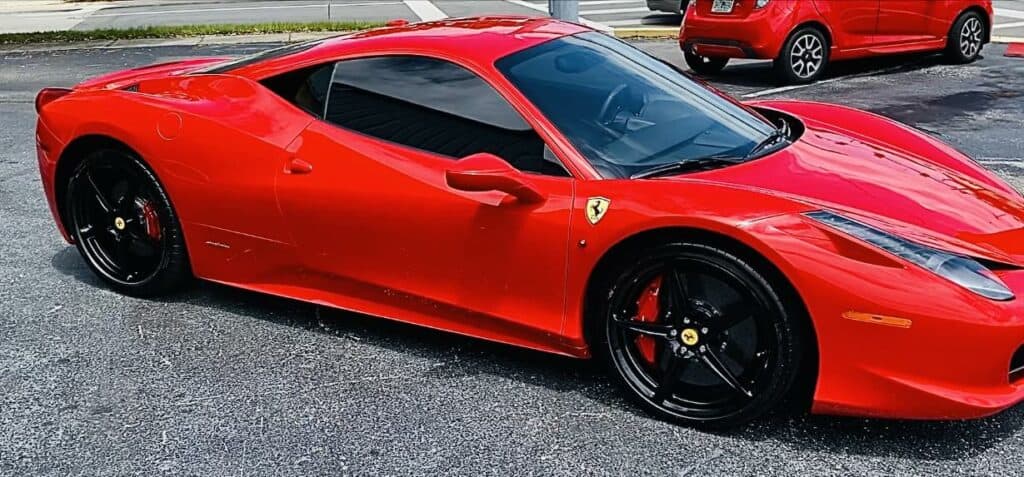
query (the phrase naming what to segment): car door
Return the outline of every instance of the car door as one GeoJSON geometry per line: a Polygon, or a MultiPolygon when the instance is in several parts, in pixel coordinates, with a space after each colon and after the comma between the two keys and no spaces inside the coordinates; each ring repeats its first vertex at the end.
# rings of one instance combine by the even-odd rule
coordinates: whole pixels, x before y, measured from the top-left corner
{"type": "Polygon", "coordinates": [[[841,50],[852,50],[871,46],[875,41],[879,10],[879,0],[814,0],[815,5],[832,32],[834,46],[841,50]]]}
{"type": "Polygon", "coordinates": [[[501,323],[509,333],[555,333],[561,328],[569,220],[574,184],[570,176],[530,126],[490,85],[471,71],[449,62],[422,56],[384,56],[338,61],[328,90],[324,119],[309,126],[289,148],[293,158],[280,172],[277,184],[278,201],[309,279],[327,291],[354,300],[358,310],[378,310],[398,318],[433,316],[460,321],[466,328],[501,323]],[[526,203],[499,191],[466,192],[453,189],[446,181],[446,172],[458,168],[461,159],[479,153],[494,154],[511,164],[542,200],[526,203]]]}
{"type": "Polygon", "coordinates": [[[910,43],[936,38],[931,27],[934,21],[934,17],[941,8],[942,0],[880,0],[876,45],[890,45],[902,43],[910,43]]]}

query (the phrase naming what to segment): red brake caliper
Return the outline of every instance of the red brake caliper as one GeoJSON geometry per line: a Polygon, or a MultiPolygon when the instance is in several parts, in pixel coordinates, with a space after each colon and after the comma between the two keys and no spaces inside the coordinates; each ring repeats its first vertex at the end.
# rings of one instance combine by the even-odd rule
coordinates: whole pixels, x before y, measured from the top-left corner
{"type": "Polygon", "coordinates": [[[156,241],[160,239],[162,231],[160,226],[159,217],[155,208],[151,201],[145,200],[141,206],[141,215],[144,222],[143,224],[147,234],[152,240],[156,241]]]}
{"type": "MultiPolygon", "coordinates": [[[[656,322],[659,318],[660,312],[658,296],[663,278],[659,276],[650,282],[641,294],[637,301],[637,311],[636,321],[651,322],[656,322]]],[[[656,340],[649,336],[641,336],[636,337],[636,343],[639,351],[643,359],[649,364],[654,364],[655,360],[655,351],[656,340]]]]}

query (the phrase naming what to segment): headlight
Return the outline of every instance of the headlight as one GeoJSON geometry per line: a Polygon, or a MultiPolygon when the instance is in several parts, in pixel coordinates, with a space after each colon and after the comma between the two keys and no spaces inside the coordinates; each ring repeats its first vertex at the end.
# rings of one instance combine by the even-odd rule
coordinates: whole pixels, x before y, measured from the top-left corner
{"type": "Polygon", "coordinates": [[[1010,300],[1014,298],[1013,293],[996,277],[994,273],[976,260],[929,247],[902,238],[837,214],[826,211],[815,211],[804,214],[809,218],[862,240],[928,270],[977,294],[995,300],[1010,300]]]}

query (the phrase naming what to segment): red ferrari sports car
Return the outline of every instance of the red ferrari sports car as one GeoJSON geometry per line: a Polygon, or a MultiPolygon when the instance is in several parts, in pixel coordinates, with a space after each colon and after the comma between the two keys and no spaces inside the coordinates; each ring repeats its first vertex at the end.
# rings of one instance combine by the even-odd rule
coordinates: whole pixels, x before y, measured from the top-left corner
{"type": "MultiPolygon", "coordinates": [[[[778,78],[785,83],[804,83],[814,81],[822,75],[830,61],[899,53],[942,51],[955,63],[969,63],[978,58],[984,44],[990,40],[993,9],[991,0],[689,0],[679,38],[686,62],[695,72],[712,75],[725,67],[730,58],[773,59],[778,78]]],[[[648,0],[652,7],[662,4],[666,0],[648,0]]]]}
{"type": "Polygon", "coordinates": [[[926,134],[883,117],[841,106],[791,101],[740,103],[619,40],[574,24],[526,17],[487,17],[395,26],[285,47],[242,59],[202,58],[118,72],[65,89],[45,89],[38,95],[38,159],[45,192],[58,226],[95,273],[122,293],[147,297],[176,290],[192,277],[568,356],[602,358],[630,396],[657,416],[692,425],[727,426],[743,423],[783,404],[812,401],[814,412],[925,419],[968,418],[992,414],[1024,399],[1024,303],[1014,296],[1024,291],[1024,201],[1019,193],[961,153],[926,134]]]}

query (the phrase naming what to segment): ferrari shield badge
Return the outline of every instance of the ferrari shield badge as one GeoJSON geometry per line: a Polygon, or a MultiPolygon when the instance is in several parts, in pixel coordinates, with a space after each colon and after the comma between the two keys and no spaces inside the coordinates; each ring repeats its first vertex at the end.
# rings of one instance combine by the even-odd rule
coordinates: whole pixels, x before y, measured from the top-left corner
{"type": "Polygon", "coordinates": [[[587,219],[592,225],[596,225],[604,216],[608,210],[610,203],[609,199],[601,197],[593,197],[588,199],[586,207],[586,215],[587,219]]]}

